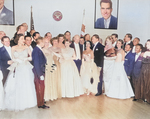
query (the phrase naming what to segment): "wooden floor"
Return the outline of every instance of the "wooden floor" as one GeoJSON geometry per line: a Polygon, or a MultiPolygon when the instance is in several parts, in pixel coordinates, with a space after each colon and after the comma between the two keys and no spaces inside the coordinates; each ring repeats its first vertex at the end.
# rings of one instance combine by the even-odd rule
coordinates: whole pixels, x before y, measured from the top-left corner
{"type": "Polygon", "coordinates": [[[22,111],[18,112],[2,111],[0,113],[0,119],[150,119],[150,105],[141,101],[137,102],[133,102],[132,99],[120,100],[109,98],[104,95],[98,96],[98,97],[90,95],[91,96],[84,95],[79,97],[71,99],[65,98],[61,99],[51,102],[51,101],[46,104],[50,106],[50,109],[44,109],[46,110],[40,109],[39,109],[36,107],[22,111]]]}

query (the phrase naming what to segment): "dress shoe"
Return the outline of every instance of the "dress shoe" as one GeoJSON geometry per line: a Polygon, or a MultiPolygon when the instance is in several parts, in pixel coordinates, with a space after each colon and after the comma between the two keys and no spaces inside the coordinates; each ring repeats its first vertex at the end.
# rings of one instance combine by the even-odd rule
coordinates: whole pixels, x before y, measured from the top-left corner
{"type": "Polygon", "coordinates": [[[38,106],[38,108],[40,108],[47,109],[51,107],[44,105],[42,106],[38,106]]]}
{"type": "Polygon", "coordinates": [[[94,96],[98,96],[102,94],[103,93],[98,93],[94,96]]]}
{"type": "Polygon", "coordinates": [[[43,103],[46,104],[46,101],[43,103]]]}
{"type": "Polygon", "coordinates": [[[137,101],[137,99],[133,99],[132,101],[137,101]]]}

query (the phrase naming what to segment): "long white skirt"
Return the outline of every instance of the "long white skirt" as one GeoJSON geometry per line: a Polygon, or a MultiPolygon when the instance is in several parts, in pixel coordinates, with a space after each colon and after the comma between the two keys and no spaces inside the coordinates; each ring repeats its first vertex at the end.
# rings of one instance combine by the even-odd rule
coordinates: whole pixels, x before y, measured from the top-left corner
{"type": "Polygon", "coordinates": [[[79,75],[78,70],[73,60],[64,60],[61,64],[61,80],[62,84],[61,82],[62,86],[62,97],[67,97],[71,98],[79,96],[83,94],[83,88],[81,82],[80,76],[79,75]]]}
{"type": "Polygon", "coordinates": [[[109,97],[120,99],[125,99],[133,97],[134,95],[131,85],[124,69],[123,62],[115,62],[114,67],[113,74],[110,82],[109,89],[107,95],[109,97]]]}
{"type": "Polygon", "coordinates": [[[15,111],[24,110],[24,109],[33,107],[37,105],[37,101],[35,88],[34,81],[34,75],[32,71],[32,67],[31,64],[27,63],[23,63],[21,64],[20,64],[16,67],[15,72],[11,71],[10,72],[7,79],[4,87],[5,95],[4,99],[5,103],[5,109],[15,111]]]}

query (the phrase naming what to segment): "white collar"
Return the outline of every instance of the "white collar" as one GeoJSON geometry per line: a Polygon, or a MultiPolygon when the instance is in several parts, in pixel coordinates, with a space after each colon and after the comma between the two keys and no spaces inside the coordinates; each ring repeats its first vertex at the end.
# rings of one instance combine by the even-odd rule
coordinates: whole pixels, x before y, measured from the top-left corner
{"type": "Polygon", "coordinates": [[[141,53],[142,52],[140,52],[135,54],[139,56],[141,53]]]}
{"type": "Polygon", "coordinates": [[[10,49],[11,47],[10,46],[8,47],[4,45],[5,49],[10,49]]]}
{"type": "Polygon", "coordinates": [[[36,46],[41,50],[42,50],[41,46],[37,45],[36,46]]]}
{"type": "Polygon", "coordinates": [[[107,19],[104,19],[105,21],[110,22],[111,16],[107,19]]]}
{"type": "Polygon", "coordinates": [[[95,47],[98,43],[98,40],[94,45],[95,47]]]}
{"type": "Polygon", "coordinates": [[[125,43],[128,44],[132,41],[131,40],[127,42],[125,43]]]}
{"type": "Polygon", "coordinates": [[[74,42],[75,45],[78,45],[80,43],[76,43],[74,42]]]}

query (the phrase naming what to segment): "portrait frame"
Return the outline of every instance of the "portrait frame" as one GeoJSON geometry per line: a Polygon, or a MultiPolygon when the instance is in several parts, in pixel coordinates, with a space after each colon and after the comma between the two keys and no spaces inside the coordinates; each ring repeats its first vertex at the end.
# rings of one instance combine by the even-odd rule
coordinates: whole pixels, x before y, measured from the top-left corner
{"type": "Polygon", "coordinates": [[[100,29],[113,30],[117,30],[118,28],[118,16],[119,10],[118,12],[119,8],[119,0],[111,0],[112,4],[112,11],[111,13],[109,25],[107,23],[107,27],[105,29],[105,24],[104,22],[105,20],[102,14],[103,14],[101,11],[100,1],[102,0],[95,0],[95,7],[94,22],[94,29],[100,29]]]}
{"type": "Polygon", "coordinates": [[[14,0],[4,0],[4,7],[3,7],[1,12],[0,15],[0,25],[15,25],[15,17],[14,4],[14,0]]]}

